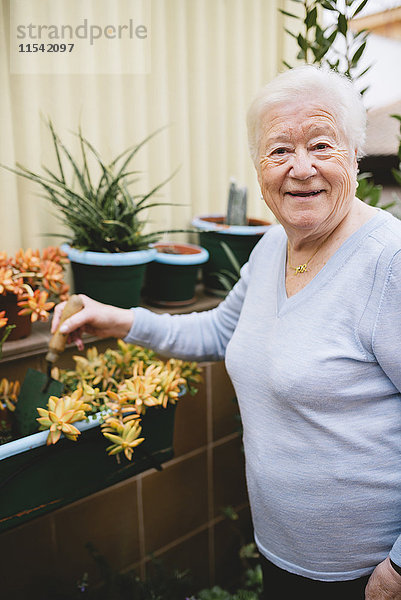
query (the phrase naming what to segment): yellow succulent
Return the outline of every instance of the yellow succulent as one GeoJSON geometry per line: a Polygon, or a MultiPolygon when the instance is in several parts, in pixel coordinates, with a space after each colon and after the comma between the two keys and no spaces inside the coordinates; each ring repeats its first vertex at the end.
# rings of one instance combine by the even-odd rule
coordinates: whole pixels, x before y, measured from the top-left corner
{"type": "Polygon", "coordinates": [[[99,388],[94,388],[86,383],[85,382],[80,386],[83,392],[82,397],[83,402],[87,403],[87,407],[85,410],[87,411],[98,408],[103,405],[105,401],[106,393],[99,390],[99,388]]]}
{"type": "Polygon", "coordinates": [[[54,396],[50,397],[48,403],[48,409],[36,408],[41,417],[36,419],[40,424],[40,430],[50,429],[46,444],[48,445],[55,444],[60,438],[62,433],[70,440],[76,441],[80,431],[71,424],[77,421],[83,420],[86,416],[85,411],[90,410],[91,406],[84,401],[82,388],[79,388],[69,396],[63,396],[59,398],[54,396]]]}
{"type": "Polygon", "coordinates": [[[158,403],[165,408],[169,402],[174,403],[176,402],[182,387],[185,383],[185,379],[180,376],[179,368],[177,367],[173,369],[166,368],[161,373],[161,382],[156,391],[158,392],[158,403]]]}
{"type": "Polygon", "coordinates": [[[125,380],[122,384],[118,386],[118,393],[109,393],[110,397],[115,400],[119,399],[120,403],[129,403],[134,405],[138,413],[144,413],[146,406],[154,406],[158,404],[156,394],[156,390],[161,381],[160,374],[162,367],[161,365],[150,365],[145,370],[143,361],[139,361],[134,367],[132,377],[125,380]]]}
{"type": "Polygon", "coordinates": [[[202,381],[201,371],[197,362],[184,361],[180,359],[171,358],[167,361],[166,366],[170,368],[178,368],[180,372],[181,377],[183,377],[185,381],[189,392],[193,395],[197,392],[196,386],[200,384],[202,381]]]}
{"type": "Polygon", "coordinates": [[[131,415],[129,419],[125,423],[115,418],[111,417],[107,418],[104,424],[101,426],[103,435],[110,441],[114,443],[107,448],[108,453],[111,455],[119,455],[122,451],[128,460],[132,460],[133,449],[144,441],[144,438],[139,437],[142,430],[142,428],[139,423],[139,415],[131,415]]]}
{"type": "Polygon", "coordinates": [[[6,408],[14,413],[19,393],[20,389],[20,385],[19,381],[12,382],[3,377],[0,382],[0,407],[6,408]]]}

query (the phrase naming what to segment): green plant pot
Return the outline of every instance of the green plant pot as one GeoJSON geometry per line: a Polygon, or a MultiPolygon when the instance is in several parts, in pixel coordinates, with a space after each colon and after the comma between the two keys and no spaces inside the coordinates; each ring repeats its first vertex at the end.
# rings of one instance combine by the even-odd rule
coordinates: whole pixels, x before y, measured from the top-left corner
{"type": "Polygon", "coordinates": [[[75,293],[83,293],[98,301],[123,308],[130,308],[139,304],[147,263],[153,260],[157,252],[153,248],[136,252],[116,253],[81,252],[64,244],[60,247],[66,252],[70,260],[73,274],[75,293]]]}
{"type": "Polygon", "coordinates": [[[176,307],[189,305],[195,302],[195,292],[200,266],[208,260],[209,254],[205,249],[197,245],[172,242],[161,242],[154,245],[157,251],[154,261],[147,265],[143,295],[148,303],[155,306],[176,307]]]}
{"type": "Polygon", "coordinates": [[[241,267],[246,263],[254,247],[268,229],[271,223],[256,219],[249,219],[247,226],[229,226],[224,224],[225,215],[208,215],[194,218],[191,224],[199,229],[199,244],[209,251],[209,261],[202,266],[202,276],[206,293],[218,296],[225,296],[227,291],[219,280],[217,273],[226,270],[232,272],[233,268],[220,242],[225,242],[230,248],[241,267]]]}
{"type": "Polygon", "coordinates": [[[141,421],[142,433],[146,440],[134,450],[133,461],[128,461],[123,455],[119,465],[115,456],[110,456],[105,452],[110,443],[100,432],[99,421],[74,423],[82,432],[76,443],[63,438],[53,446],[45,446],[48,431],[40,432],[0,446],[0,531],[7,530],[38,516],[42,515],[151,468],[161,469],[161,464],[173,457],[173,442],[175,411],[175,405],[168,405],[168,408],[156,407],[148,408],[141,421]]]}

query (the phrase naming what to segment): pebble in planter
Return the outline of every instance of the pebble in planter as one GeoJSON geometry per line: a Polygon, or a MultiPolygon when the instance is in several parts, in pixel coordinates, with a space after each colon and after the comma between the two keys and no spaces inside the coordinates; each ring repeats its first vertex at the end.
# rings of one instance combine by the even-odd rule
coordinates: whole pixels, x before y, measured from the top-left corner
{"type": "Polygon", "coordinates": [[[145,281],[144,296],[148,303],[156,306],[177,307],[189,305],[195,302],[195,292],[200,266],[208,261],[210,255],[206,249],[194,244],[173,242],[159,242],[153,245],[157,253],[152,262],[148,264],[145,281]]]}

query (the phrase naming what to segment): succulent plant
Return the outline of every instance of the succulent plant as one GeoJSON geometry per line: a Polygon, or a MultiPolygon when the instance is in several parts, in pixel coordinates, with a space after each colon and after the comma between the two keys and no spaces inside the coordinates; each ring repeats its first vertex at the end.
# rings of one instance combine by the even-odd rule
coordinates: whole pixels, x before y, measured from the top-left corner
{"type": "MultiPolygon", "coordinates": [[[[102,418],[101,432],[113,444],[107,448],[108,454],[115,455],[118,461],[121,453],[129,460],[133,459],[133,449],[144,441],[141,432],[140,418],[149,407],[166,408],[169,403],[175,404],[183,391],[189,390],[194,393],[195,387],[201,380],[201,370],[196,362],[188,362],[176,359],[171,359],[165,362],[157,358],[154,351],[118,340],[116,349],[108,349],[102,354],[94,347],[88,349],[85,356],[74,356],[76,370],[52,369],[51,376],[64,384],[65,395],[59,397],[51,396],[46,409],[37,407],[40,430],[49,430],[47,445],[54,444],[63,436],[76,442],[81,431],[72,423],[83,420],[96,413],[102,418]]],[[[3,394],[12,407],[18,394],[18,387],[12,388],[11,384],[0,382],[0,402],[3,394]]]]}
{"type": "Polygon", "coordinates": [[[103,435],[110,441],[114,443],[106,449],[110,455],[119,455],[122,451],[128,460],[132,460],[133,449],[142,443],[145,438],[139,437],[142,430],[142,428],[139,423],[140,422],[139,415],[130,415],[129,419],[121,420],[114,417],[107,417],[101,427],[103,435]]]}
{"type": "Polygon", "coordinates": [[[20,385],[19,381],[12,382],[5,378],[2,378],[0,382],[0,408],[7,408],[9,411],[14,412],[18,400],[18,396],[20,389],[20,385]]]}
{"type": "Polygon", "coordinates": [[[60,439],[62,432],[66,438],[76,441],[80,431],[71,424],[84,419],[87,411],[91,411],[91,406],[85,403],[83,396],[83,389],[79,388],[70,396],[63,396],[59,398],[54,396],[50,397],[48,403],[48,409],[36,408],[40,416],[37,420],[40,424],[40,430],[44,430],[49,429],[49,434],[47,440],[47,445],[55,444],[60,439]]]}
{"type": "Polygon", "coordinates": [[[64,273],[65,265],[69,262],[64,253],[56,247],[51,246],[40,252],[29,248],[25,251],[21,249],[13,256],[9,257],[5,252],[0,252],[0,295],[13,294],[17,296],[18,304],[21,308],[20,314],[30,315],[32,323],[37,320],[47,321],[49,317],[49,312],[54,306],[54,300],[65,300],[68,295],[69,287],[64,280],[64,273]]]}
{"type": "MultiPolygon", "coordinates": [[[[186,388],[192,395],[197,392],[197,387],[201,381],[201,370],[196,362],[189,362],[176,359],[171,359],[166,362],[160,361],[152,350],[118,340],[116,349],[108,349],[103,353],[99,353],[95,347],[88,349],[85,356],[74,356],[75,370],[67,370],[53,369],[52,376],[63,383],[66,391],[72,391],[82,384],[86,384],[98,388],[103,392],[121,390],[121,384],[127,380],[131,380],[134,373],[142,377],[148,366],[160,366],[169,372],[174,371],[177,375],[171,379],[181,378],[180,386],[186,388]]],[[[158,401],[159,394],[157,394],[155,404],[163,404],[163,398],[158,401]]],[[[169,397],[172,401],[176,398],[175,393],[170,393],[169,397]]],[[[165,386],[170,385],[165,378],[165,386]]],[[[176,392],[175,388],[170,392],[176,392]]]]}

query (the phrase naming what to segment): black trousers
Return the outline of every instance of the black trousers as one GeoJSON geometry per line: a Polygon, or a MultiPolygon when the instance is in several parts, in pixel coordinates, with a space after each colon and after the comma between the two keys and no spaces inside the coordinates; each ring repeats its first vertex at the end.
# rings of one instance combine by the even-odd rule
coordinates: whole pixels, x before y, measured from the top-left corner
{"type": "Polygon", "coordinates": [[[364,600],[365,596],[364,592],[369,576],[366,576],[353,580],[334,582],[318,581],[290,573],[276,566],[262,556],[261,561],[264,585],[263,600],[290,600],[293,598],[305,598],[305,600],[327,600],[337,598],[340,600],[364,600]]]}

